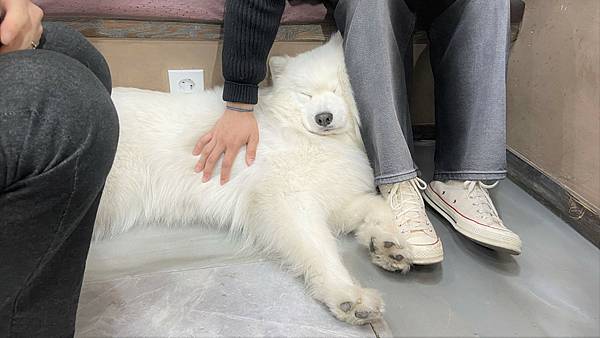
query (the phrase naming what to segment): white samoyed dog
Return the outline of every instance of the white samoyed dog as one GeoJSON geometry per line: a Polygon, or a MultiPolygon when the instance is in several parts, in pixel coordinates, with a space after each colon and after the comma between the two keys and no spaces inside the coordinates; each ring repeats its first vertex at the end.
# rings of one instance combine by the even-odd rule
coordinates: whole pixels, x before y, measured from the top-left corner
{"type": "Polygon", "coordinates": [[[363,324],[380,318],[385,305],[377,291],[361,287],[352,277],[344,266],[337,250],[335,235],[353,232],[360,243],[369,249],[374,263],[388,270],[407,270],[410,265],[410,253],[400,232],[393,224],[393,215],[387,202],[375,190],[373,174],[360,137],[358,116],[345,67],[340,34],[333,36],[327,44],[295,57],[272,57],[269,62],[273,83],[271,88],[261,89],[255,112],[259,127],[260,141],[255,162],[250,166],[246,166],[244,150],[239,154],[234,164],[230,181],[222,187],[217,169],[209,183],[201,183],[201,174],[195,174],[193,170],[198,158],[191,153],[198,138],[213,127],[225,108],[221,89],[210,90],[198,95],[177,95],[133,89],[114,89],[113,98],[118,111],[121,129],[117,154],[102,197],[94,231],[95,239],[111,238],[138,225],[151,224],[209,224],[228,231],[248,246],[280,260],[293,272],[304,277],[308,290],[312,296],[326,305],[337,318],[352,324],[363,324]]]}

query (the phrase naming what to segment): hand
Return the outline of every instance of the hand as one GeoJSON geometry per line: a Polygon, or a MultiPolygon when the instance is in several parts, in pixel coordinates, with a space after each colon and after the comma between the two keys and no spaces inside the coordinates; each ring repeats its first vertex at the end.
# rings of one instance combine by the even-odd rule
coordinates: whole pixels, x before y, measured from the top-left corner
{"type": "Polygon", "coordinates": [[[0,54],[21,50],[32,49],[32,43],[39,44],[43,30],[42,25],[43,11],[29,0],[0,0],[0,11],[4,16],[2,22],[0,22],[0,54]]]}
{"type": "MultiPolygon", "coordinates": [[[[224,159],[222,164],[220,182],[222,186],[229,180],[232,167],[235,159],[241,147],[246,145],[246,164],[249,166],[253,163],[256,157],[256,151],[259,139],[258,124],[252,112],[240,112],[226,109],[223,115],[217,122],[213,129],[199,139],[193,151],[193,156],[202,155],[195,168],[195,172],[203,172],[203,182],[207,182],[211,179],[213,170],[217,161],[218,161],[224,153],[224,159]]],[[[254,106],[240,103],[227,103],[228,106],[245,109],[252,109],[254,106]]]]}

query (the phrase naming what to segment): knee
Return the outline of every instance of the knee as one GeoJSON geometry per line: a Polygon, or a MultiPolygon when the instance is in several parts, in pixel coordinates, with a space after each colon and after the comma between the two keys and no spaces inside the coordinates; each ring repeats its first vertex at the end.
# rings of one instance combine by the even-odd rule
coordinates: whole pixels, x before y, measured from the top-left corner
{"type": "Polygon", "coordinates": [[[91,108],[112,106],[110,96],[99,79],[86,67],[81,63],[61,53],[45,50],[27,50],[1,55],[0,60],[0,83],[2,95],[0,95],[0,107],[7,105],[22,109],[29,109],[58,114],[65,118],[69,118],[68,114],[78,114],[78,118],[84,118],[78,110],[84,107],[91,108]]]}
{"type": "Polygon", "coordinates": [[[78,42],[86,39],[81,34],[72,28],[61,23],[55,22],[43,22],[43,32],[46,39],[51,40],[65,44],[72,41],[78,42]]]}
{"type": "Polygon", "coordinates": [[[112,87],[112,81],[109,67],[105,59],[99,51],[81,34],[77,31],[63,24],[52,22],[44,22],[44,39],[40,47],[43,49],[57,52],[68,56],[80,62],[91,70],[109,92],[110,94],[112,87]]]}
{"type": "Polygon", "coordinates": [[[43,151],[56,151],[54,155],[40,156],[39,162],[46,158],[51,164],[54,159],[67,158],[76,153],[92,153],[97,165],[103,167],[111,163],[115,153],[118,134],[118,119],[109,94],[96,76],[82,64],[62,54],[44,50],[35,50],[10,53],[0,57],[0,112],[26,112],[30,117],[16,128],[26,129],[33,143],[43,151]]]}

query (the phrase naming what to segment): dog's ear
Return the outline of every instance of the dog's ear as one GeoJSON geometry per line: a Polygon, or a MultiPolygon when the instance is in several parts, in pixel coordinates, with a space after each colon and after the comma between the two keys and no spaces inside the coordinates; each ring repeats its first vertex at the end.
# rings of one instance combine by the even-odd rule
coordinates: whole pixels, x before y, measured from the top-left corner
{"type": "Polygon", "coordinates": [[[269,59],[269,67],[271,75],[272,78],[276,78],[281,75],[281,74],[284,70],[288,62],[289,58],[288,56],[274,56],[269,59]]]}

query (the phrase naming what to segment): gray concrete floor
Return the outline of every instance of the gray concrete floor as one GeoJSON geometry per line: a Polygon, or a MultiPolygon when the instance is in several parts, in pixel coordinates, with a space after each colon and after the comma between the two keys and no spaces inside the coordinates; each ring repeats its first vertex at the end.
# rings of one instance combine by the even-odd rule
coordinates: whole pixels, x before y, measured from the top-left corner
{"type": "MultiPolygon", "coordinates": [[[[386,302],[385,321],[374,326],[352,327],[333,319],[326,309],[304,294],[302,281],[283,272],[275,262],[237,255],[234,243],[228,242],[223,235],[195,229],[171,231],[152,229],[126,235],[114,241],[95,243],[91,249],[78,313],[77,336],[312,336],[369,337],[390,335],[411,337],[420,336],[470,336],[481,337],[517,336],[521,337],[544,336],[567,337],[600,336],[600,251],[508,179],[491,192],[503,220],[523,238],[523,254],[515,257],[497,253],[474,244],[457,233],[439,216],[430,210],[429,215],[444,244],[445,260],[439,265],[415,268],[406,275],[383,271],[370,263],[368,253],[350,238],[341,239],[340,245],[345,264],[363,285],[381,290],[386,302]]],[[[431,174],[433,147],[431,143],[418,143],[417,160],[426,178],[431,174]]]]}

